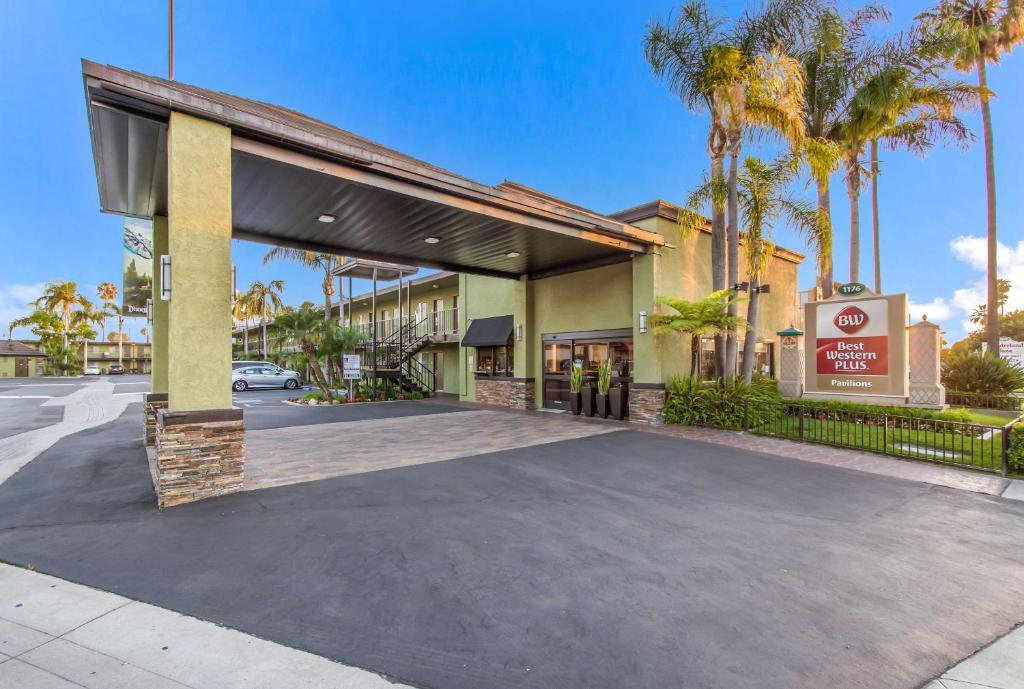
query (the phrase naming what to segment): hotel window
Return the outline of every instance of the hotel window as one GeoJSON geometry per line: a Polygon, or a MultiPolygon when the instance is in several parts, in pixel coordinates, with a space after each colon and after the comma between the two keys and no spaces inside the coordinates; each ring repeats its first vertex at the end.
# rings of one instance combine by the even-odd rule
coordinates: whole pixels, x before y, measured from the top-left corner
{"type": "Polygon", "coordinates": [[[497,346],[495,347],[476,347],[476,373],[484,375],[505,376],[511,376],[514,369],[513,356],[513,346],[497,346]]]}

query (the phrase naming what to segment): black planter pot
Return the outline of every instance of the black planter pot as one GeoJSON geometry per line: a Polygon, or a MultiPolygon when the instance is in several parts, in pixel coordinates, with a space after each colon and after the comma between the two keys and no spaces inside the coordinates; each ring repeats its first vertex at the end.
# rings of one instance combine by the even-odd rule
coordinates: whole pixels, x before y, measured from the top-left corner
{"type": "Polygon", "coordinates": [[[611,410],[611,415],[617,420],[621,420],[625,418],[628,406],[628,389],[624,384],[610,388],[609,393],[609,399],[611,410]]]}
{"type": "Polygon", "coordinates": [[[580,415],[582,410],[582,396],[581,392],[570,392],[570,410],[573,415],[580,415]]]}
{"type": "Polygon", "coordinates": [[[596,388],[597,387],[585,384],[582,388],[581,394],[582,398],[582,413],[587,416],[593,416],[597,410],[596,401],[596,388]]]}
{"type": "Polygon", "coordinates": [[[609,396],[597,393],[596,397],[597,411],[597,415],[603,418],[607,418],[609,415],[609,396]]]}

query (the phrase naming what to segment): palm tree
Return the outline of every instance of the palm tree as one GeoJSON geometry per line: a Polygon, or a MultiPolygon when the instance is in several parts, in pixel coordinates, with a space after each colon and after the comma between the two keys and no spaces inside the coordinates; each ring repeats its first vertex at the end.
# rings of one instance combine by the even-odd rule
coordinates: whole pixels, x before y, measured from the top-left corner
{"type": "MultiPolygon", "coordinates": [[[[826,0],[819,0],[819,9],[783,26],[774,36],[785,52],[801,62],[806,77],[802,116],[804,121],[806,134],[801,153],[817,192],[818,223],[822,237],[831,237],[832,220],[831,214],[830,178],[840,165],[842,124],[859,85],[880,61],[882,50],[869,39],[868,30],[873,23],[890,18],[889,10],[872,4],[855,11],[846,19],[826,0]]],[[[819,277],[825,298],[831,296],[834,282],[832,248],[830,244],[819,246],[821,253],[817,258],[819,277]]]]}
{"type": "Polygon", "coordinates": [[[290,339],[298,343],[305,356],[308,365],[317,385],[327,399],[333,399],[319,363],[317,347],[322,340],[324,334],[325,322],[313,309],[304,309],[278,315],[273,324],[274,329],[285,339],[290,339]]]}
{"type": "MultiPolygon", "coordinates": [[[[922,156],[940,139],[952,141],[963,147],[974,138],[956,114],[956,110],[973,105],[978,95],[977,89],[961,82],[944,80],[935,76],[936,65],[923,57],[924,49],[918,34],[914,32],[892,41],[883,48],[882,58],[884,62],[857,87],[841,124],[840,139],[848,195],[850,199],[850,282],[859,282],[860,233],[859,203],[863,168],[860,160],[869,142],[872,146],[871,170],[873,203],[877,204],[877,143],[882,140],[893,148],[901,148],[922,156]]],[[[876,292],[880,292],[880,263],[877,256],[879,242],[877,205],[872,210],[876,269],[875,282],[876,292]]]]}
{"type": "Polygon", "coordinates": [[[113,282],[103,282],[98,285],[96,292],[98,298],[104,306],[104,312],[103,310],[104,320],[100,324],[103,339],[106,340],[106,318],[114,315],[106,308],[116,303],[118,296],[118,288],[113,282]]]}
{"type": "Polygon", "coordinates": [[[321,344],[320,351],[327,359],[329,367],[335,369],[335,373],[331,373],[335,380],[340,380],[341,376],[335,374],[343,370],[343,355],[353,352],[356,346],[366,339],[362,333],[355,328],[329,323],[325,325],[324,336],[321,344]]]}
{"type": "MultiPolygon", "coordinates": [[[[986,165],[988,261],[987,280],[987,311],[994,314],[998,307],[997,264],[997,230],[994,146],[990,105],[991,94],[987,86],[987,66],[989,62],[998,62],[1003,54],[1009,52],[1024,40],[1024,0],[942,0],[939,6],[921,15],[923,30],[937,39],[933,45],[936,52],[951,60],[959,71],[976,71],[980,90],[986,165]]],[[[999,318],[991,318],[986,325],[986,340],[989,352],[998,357],[999,345],[999,318]]]]}
{"type": "Polygon", "coordinates": [[[655,303],[672,308],[677,314],[653,314],[650,318],[654,334],[682,333],[690,336],[691,364],[691,375],[698,376],[700,342],[701,338],[719,336],[726,332],[748,328],[747,322],[743,318],[729,314],[729,306],[741,300],[732,289],[727,288],[713,292],[703,299],[693,302],[674,297],[658,296],[655,303]]]}
{"type": "Polygon", "coordinates": [[[288,260],[297,262],[309,268],[323,270],[322,288],[324,296],[324,320],[330,320],[332,312],[332,300],[335,293],[333,278],[333,271],[337,264],[337,257],[331,254],[321,253],[282,247],[274,247],[264,257],[264,265],[275,260],[288,260]]]}
{"type": "Polygon", "coordinates": [[[249,351],[249,334],[250,302],[249,295],[236,290],[234,296],[232,307],[232,316],[236,323],[240,321],[243,325],[243,347],[246,357],[249,351]]]}
{"type": "Polygon", "coordinates": [[[250,314],[258,319],[262,329],[261,357],[267,357],[269,353],[267,334],[267,325],[282,308],[283,304],[281,297],[285,284],[283,280],[272,280],[267,283],[260,281],[253,281],[246,295],[250,314]]]}
{"type": "Polygon", "coordinates": [[[146,327],[142,327],[141,329],[140,327],[140,333],[145,339],[146,344],[150,344],[150,340],[149,333],[148,329],[146,327]]]}
{"type": "MultiPolygon", "coordinates": [[[[92,309],[92,303],[85,297],[78,293],[76,281],[59,281],[48,283],[42,296],[37,299],[34,303],[37,308],[41,308],[57,316],[60,320],[62,332],[62,347],[67,355],[72,320],[72,315],[76,309],[92,309]]],[[[69,363],[66,356],[65,364],[69,363]]]]}
{"type": "Polygon", "coordinates": [[[84,353],[83,364],[84,368],[88,366],[88,345],[91,340],[95,340],[97,334],[91,324],[93,320],[92,315],[78,310],[73,317],[73,322],[72,329],[70,334],[74,341],[81,344],[84,353]]]}
{"type": "Polygon", "coordinates": [[[811,203],[790,197],[784,190],[792,178],[794,170],[784,161],[768,164],[756,158],[747,157],[739,176],[739,202],[743,217],[746,234],[744,244],[746,265],[750,294],[746,319],[751,332],[745,339],[741,372],[746,384],[751,382],[756,351],[756,333],[761,280],[774,251],[774,245],[771,239],[777,221],[784,220],[791,227],[804,235],[811,247],[818,247],[823,241],[816,210],[811,203]]]}
{"type": "MultiPolygon", "coordinates": [[[[711,172],[711,183],[716,191],[711,198],[711,256],[713,289],[718,292],[726,287],[727,245],[725,215],[727,195],[724,173],[724,163],[728,138],[722,117],[721,102],[714,97],[715,87],[723,84],[716,77],[719,62],[728,59],[728,54],[720,48],[729,44],[729,36],[724,30],[726,20],[711,13],[705,0],[689,0],[681,6],[679,16],[664,23],[654,21],[648,25],[644,43],[644,52],[655,76],[667,80],[671,89],[691,111],[708,112],[709,126],[706,143],[711,172]]],[[[716,359],[719,371],[725,371],[725,339],[716,333],[716,359]]],[[[690,217],[683,213],[680,220],[685,221],[690,217]]]]}

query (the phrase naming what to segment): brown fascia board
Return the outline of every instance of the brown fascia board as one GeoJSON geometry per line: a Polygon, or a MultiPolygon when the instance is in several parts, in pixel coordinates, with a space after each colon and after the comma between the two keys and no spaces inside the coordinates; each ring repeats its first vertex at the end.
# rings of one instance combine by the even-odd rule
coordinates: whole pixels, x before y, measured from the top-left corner
{"type": "Polygon", "coordinates": [[[341,160],[425,186],[439,188],[519,212],[560,222],[570,226],[619,238],[633,239],[649,245],[660,245],[665,242],[659,235],[645,231],[613,218],[580,210],[543,196],[481,184],[287,108],[98,63],[83,59],[82,68],[88,95],[90,87],[113,94],[220,123],[234,130],[283,147],[292,147],[326,159],[341,160]]]}
{"type": "MultiPolygon", "coordinates": [[[[673,223],[678,222],[678,215],[679,207],[663,200],[659,199],[610,214],[610,216],[629,223],[636,222],[652,218],[660,218],[672,221],[673,223]]],[[[798,264],[802,263],[805,258],[804,254],[787,248],[776,245],[772,257],[798,264]]],[[[700,229],[704,232],[711,234],[711,226],[709,221],[700,229]]],[[[744,233],[740,233],[740,243],[742,246],[744,239],[744,233]]]]}

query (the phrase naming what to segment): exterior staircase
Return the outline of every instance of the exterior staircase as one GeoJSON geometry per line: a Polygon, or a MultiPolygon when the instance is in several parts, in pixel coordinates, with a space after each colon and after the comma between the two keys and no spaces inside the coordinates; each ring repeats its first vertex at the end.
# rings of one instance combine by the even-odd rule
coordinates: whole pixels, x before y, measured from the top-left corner
{"type": "Polygon", "coordinates": [[[404,392],[418,391],[425,396],[430,396],[434,389],[434,371],[416,358],[416,354],[431,343],[431,338],[424,326],[426,318],[410,318],[400,327],[374,341],[371,334],[369,339],[361,344],[362,368],[365,373],[372,375],[375,361],[377,377],[394,380],[404,392]]]}

